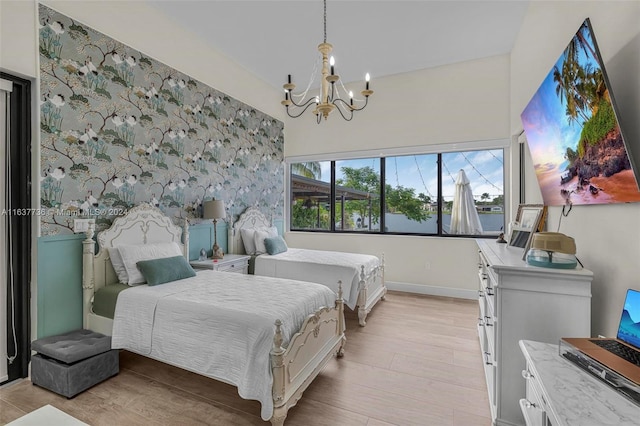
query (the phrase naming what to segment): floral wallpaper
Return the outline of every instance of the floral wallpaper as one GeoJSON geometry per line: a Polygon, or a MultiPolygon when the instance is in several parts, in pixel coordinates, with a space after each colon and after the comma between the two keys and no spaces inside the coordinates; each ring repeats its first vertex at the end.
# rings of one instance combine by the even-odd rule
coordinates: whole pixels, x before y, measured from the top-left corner
{"type": "Polygon", "coordinates": [[[193,223],[201,216],[203,199],[224,199],[228,211],[227,222],[232,222],[249,206],[257,206],[270,218],[282,218],[284,196],[283,123],[121,43],[45,6],[39,5],[39,38],[41,93],[40,107],[41,151],[41,235],[67,234],[72,232],[74,217],[95,217],[99,230],[108,227],[115,216],[142,202],[149,202],[175,218],[190,218],[193,223]]]}

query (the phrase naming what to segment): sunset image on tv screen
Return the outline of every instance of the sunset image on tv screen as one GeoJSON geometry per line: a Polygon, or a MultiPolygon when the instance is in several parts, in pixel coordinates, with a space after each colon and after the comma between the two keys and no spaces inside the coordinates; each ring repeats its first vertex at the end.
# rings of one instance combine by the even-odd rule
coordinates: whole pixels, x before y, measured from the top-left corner
{"type": "Polygon", "coordinates": [[[553,67],[521,115],[524,130],[545,205],[554,206],[569,204],[601,204],[640,201],[640,193],[629,156],[614,109],[614,105],[607,79],[588,18],[582,25],[553,67]]]}

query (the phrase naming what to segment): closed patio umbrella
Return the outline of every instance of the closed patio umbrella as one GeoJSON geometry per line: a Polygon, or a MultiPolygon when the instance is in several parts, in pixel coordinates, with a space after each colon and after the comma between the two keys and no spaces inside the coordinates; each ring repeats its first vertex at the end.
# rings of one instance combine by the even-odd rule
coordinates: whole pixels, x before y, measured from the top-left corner
{"type": "Polygon", "coordinates": [[[452,234],[459,234],[470,235],[481,234],[483,230],[475,204],[469,179],[461,168],[456,179],[454,199],[452,206],[452,210],[450,232],[452,234]]]}

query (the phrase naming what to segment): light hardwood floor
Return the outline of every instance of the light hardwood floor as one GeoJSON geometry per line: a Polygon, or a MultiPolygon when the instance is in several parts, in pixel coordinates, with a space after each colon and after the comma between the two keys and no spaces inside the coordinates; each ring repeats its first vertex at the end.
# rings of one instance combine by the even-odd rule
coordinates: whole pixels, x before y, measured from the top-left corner
{"type": "MultiPolygon", "coordinates": [[[[487,426],[491,424],[488,400],[476,328],[477,318],[477,303],[473,301],[390,292],[386,301],[379,302],[368,317],[366,328],[359,327],[355,313],[347,312],[347,344],[344,358],[332,360],[306,391],[297,406],[290,410],[285,425],[324,426],[452,425],[459,426],[487,426]]],[[[260,403],[241,399],[234,387],[123,351],[120,357],[120,374],[69,400],[33,385],[28,380],[0,389],[0,424],[5,424],[48,403],[91,425],[269,425],[260,419],[260,403]]]]}

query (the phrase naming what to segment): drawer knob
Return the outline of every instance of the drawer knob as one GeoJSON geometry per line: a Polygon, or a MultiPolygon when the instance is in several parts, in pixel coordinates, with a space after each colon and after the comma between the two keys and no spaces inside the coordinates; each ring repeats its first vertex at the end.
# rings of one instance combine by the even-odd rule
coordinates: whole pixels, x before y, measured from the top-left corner
{"type": "Polygon", "coordinates": [[[527,370],[522,370],[522,377],[526,379],[530,379],[533,378],[533,375],[527,370]]]}
{"type": "Polygon", "coordinates": [[[485,292],[479,291],[478,292],[478,296],[481,298],[485,296],[484,293],[485,292]]]}
{"type": "Polygon", "coordinates": [[[535,408],[536,406],[536,404],[531,402],[527,400],[525,400],[525,407],[529,409],[531,408],[535,408]]]}

